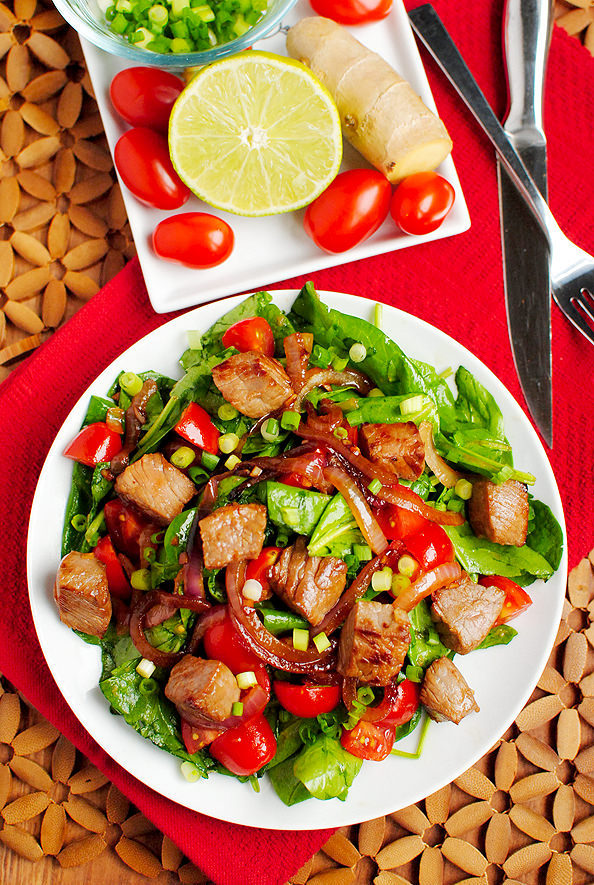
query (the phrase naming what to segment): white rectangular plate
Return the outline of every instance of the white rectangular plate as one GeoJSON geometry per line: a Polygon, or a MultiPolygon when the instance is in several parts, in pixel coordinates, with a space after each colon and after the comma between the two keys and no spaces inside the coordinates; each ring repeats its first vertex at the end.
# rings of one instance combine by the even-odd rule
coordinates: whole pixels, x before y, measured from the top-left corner
{"type": "MultiPolygon", "coordinates": [[[[422,237],[409,236],[399,232],[390,216],[372,237],[359,246],[344,253],[330,255],[320,250],[303,231],[303,210],[285,214],[258,218],[246,218],[213,209],[193,196],[180,211],[206,211],[225,218],[235,232],[235,247],[230,259],[212,269],[196,270],[158,258],[152,251],[151,238],[155,225],[170,213],[146,207],[136,200],[122,183],[122,192],[152,307],[159,313],[185,308],[324,268],[458,234],[468,229],[470,220],[453,162],[449,156],[438,169],[455,187],[456,197],[452,211],[438,230],[422,237]]],[[[351,28],[352,33],[363,43],[378,53],[408,80],[429,108],[436,109],[405,10],[400,0],[395,0],[392,12],[383,21],[351,28]]],[[[82,38],[82,44],[111,151],[128,126],[113,110],[109,97],[109,87],[114,74],[130,65],[126,60],[105,53],[82,38]]],[[[255,48],[286,55],[285,35],[282,31],[255,44],[255,48]]],[[[307,0],[298,0],[283,24],[290,25],[313,12],[307,0]]],[[[341,170],[366,166],[366,161],[346,143],[341,170]]]]}

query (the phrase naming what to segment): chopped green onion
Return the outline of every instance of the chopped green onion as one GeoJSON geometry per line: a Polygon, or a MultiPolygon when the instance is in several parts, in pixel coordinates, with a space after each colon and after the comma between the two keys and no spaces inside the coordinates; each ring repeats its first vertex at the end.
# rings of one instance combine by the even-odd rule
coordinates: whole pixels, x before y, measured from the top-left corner
{"type": "Polygon", "coordinates": [[[229,403],[225,402],[219,407],[217,412],[218,416],[221,421],[229,421],[235,419],[239,413],[237,409],[229,403]]]}
{"type": "Polygon", "coordinates": [[[229,470],[234,470],[237,465],[241,463],[241,459],[232,453],[224,462],[225,467],[229,470]]]}
{"type": "Polygon", "coordinates": [[[280,424],[282,429],[291,431],[295,431],[299,426],[301,419],[300,413],[286,409],[281,416],[280,424]]]}
{"type": "Polygon", "coordinates": [[[151,578],[149,569],[145,568],[141,568],[132,572],[130,579],[131,586],[135,589],[142,590],[147,590],[151,589],[151,578]]]}
{"type": "Polygon", "coordinates": [[[293,628],[293,647],[297,650],[303,651],[307,651],[309,644],[309,632],[307,629],[297,628],[293,628]]]}
{"type": "Polygon", "coordinates": [[[469,500],[472,495],[473,488],[472,483],[465,479],[463,477],[457,481],[455,485],[454,490],[457,496],[463,500],[469,500]]]}
{"type": "Polygon", "coordinates": [[[143,556],[146,561],[150,563],[156,560],[156,553],[153,547],[146,547],[143,551],[143,556]]]}
{"type": "Polygon", "coordinates": [[[452,498],[447,502],[446,506],[448,511],[463,513],[464,511],[464,504],[463,500],[456,498],[452,498]]]}
{"type": "Polygon", "coordinates": [[[402,415],[411,414],[420,411],[423,409],[426,403],[426,397],[422,395],[416,395],[403,400],[400,404],[400,410],[402,415]]]}
{"type": "Polygon", "coordinates": [[[384,394],[379,388],[375,387],[376,388],[373,388],[368,392],[367,397],[372,397],[370,398],[378,397],[382,397],[385,395],[384,394]]]}
{"type": "Polygon", "coordinates": [[[84,531],[86,527],[87,523],[87,519],[84,515],[80,514],[76,514],[71,520],[71,524],[75,531],[80,532],[84,531]]]}
{"type": "Polygon", "coordinates": [[[102,509],[88,526],[85,535],[85,540],[89,546],[95,547],[99,540],[99,533],[105,526],[105,517],[102,509]]]}
{"type": "Polygon", "coordinates": [[[218,456],[213,454],[209,452],[203,451],[201,455],[201,463],[203,467],[207,470],[213,471],[219,464],[219,460],[218,456]]]}
{"type": "Polygon", "coordinates": [[[378,478],[374,478],[368,485],[368,489],[375,495],[382,489],[382,483],[378,478]]]}
{"type": "Polygon", "coordinates": [[[193,12],[199,17],[201,21],[208,22],[215,20],[215,14],[209,6],[205,4],[206,5],[195,6],[193,12]]]}
{"type": "Polygon", "coordinates": [[[146,27],[140,27],[129,36],[128,41],[141,48],[147,48],[154,40],[154,36],[146,27]]]}
{"type": "Polygon", "coordinates": [[[376,328],[380,329],[382,328],[383,312],[383,305],[376,302],[374,309],[374,316],[373,323],[376,328]]]}
{"type": "Polygon", "coordinates": [[[356,363],[359,363],[366,359],[367,353],[366,347],[360,342],[355,342],[351,347],[349,351],[349,356],[352,361],[356,363]]]}
{"type": "Polygon", "coordinates": [[[244,705],[241,701],[233,702],[232,709],[232,716],[242,716],[243,714],[244,705]]]}
{"type": "Polygon", "coordinates": [[[313,637],[313,642],[317,650],[321,653],[329,648],[331,644],[329,639],[325,632],[322,632],[313,637]]]}
{"type": "Polygon", "coordinates": [[[184,54],[192,52],[192,47],[188,40],[182,38],[174,37],[171,41],[171,52],[175,54],[184,54]]]}
{"type": "Polygon", "coordinates": [[[194,450],[187,446],[182,446],[173,453],[170,459],[171,464],[182,469],[188,468],[194,461],[196,457],[194,450]]]}
{"type": "Polygon", "coordinates": [[[371,548],[367,545],[353,544],[353,553],[359,561],[369,561],[373,558],[373,554],[371,548]]]}
{"type": "Polygon", "coordinates": [[[282,548],[286,547],[288,543],[289,539],[287,534],[280,532],[279,533],[276,538],[275,545],[282,548]]]}
{"type": "Polygon", "coordinates": [[[229,454],[235,450],[239,443],[239,438],[237,434],[232,432],[221,435],[219,438],[218,443],[220,451],[224,454],[229,454]]]}
{"type": "Polygon", "coordinates": [[[343,427],[337,427],[334,431],[334,436],[339,439],[346,439],[348,436],[348,431],[343,427]]]}
{"type": "Polygon", "coordinates": [[[410,579],[415,573],[418,567],[418,563],[409,554],[405,554],[399,558],[397,567],[400,575],[404,575],[410,579]]]}
{"type": "Polygon", "coordinates": [[[241,690],[245,690],[250,688],[258,684],[258,681],[254,672],[255,671],[244,671],[237,674],[236,679],[238,686],[241,690]]]}
{"type": "Polygon", "coordinates": [[[125,372],[120,376],[119,383],[121,390],[125,392],[128,396],[133,397],[141,391],[143,384],[142,380],[135,372],[125,372]]]}
{"type": "Polygon", "coordinates": [[[423,679],[423,668],[418,666],[408,665],[405,671],[406,678],[413,682],[420,683],[423,679]]]}
{"type": "Polygon", "coordinates": [[[263,439],[268,442],[274,442],[278,439],[280,432],[279,424],[278,420],[274,418],[270,418],[261,428],[260,432],[263,439]]]}
{"type": "Polygon", "coordinates": [[[348,363],[348,358],[344,357],[335,357],[332,362],[332,366],[336,371],[341,372],[347,367],[348,363]]]}
{"type": "Polygon", "coordinates": [[[173,628],[173,632],[179,635],[185,635],[187,631],[183,623],[179,623],[173,628]]]}
{"type": "Polygon", "coordinates": [[[156,668],[155,664],[151,661],[143,657],[136,668],[136,672],[141,676],[147,679],[152,676],[156,668]]]}
{"type": "Polygon", "coordinates": [[[396,597],[402,592],[410,585],[411,581],[409,577],[403,574],[398,573],[394,574],[392,579],[391,590],[392,594],[396,597]]]}
{"type": "Polygon", "coordinates": [[[351,412],[359,408],[358,398],[352,397],[346,400],[345,400],[340,403],[340,407],[344,413],[351,412]]]}
{"type": "Polygon", "coordinates": [[[197,766],[188,760],[185,761],[180,764],[180,770],[184,778],[190,783],[195,782],[201,778],[202,776],[197,766]]]}
{"type": "Polygon", "coordinates": [[[162,4],[157,4],[149,8],[148,13],[148,17],[151,23],[161,28],[165,26],[169,17],[167,9],[162,4]]]}
{"type": "MultiPolygon", "coordinates": [[[[201,333],[196,330],[189,330],[187,333],[187,337],[189,348],[195,350],[201,349],[201,333]]],[[[173,14],[179,17],[181,14],[181,8],[178,13],[175,7],[180,5],[176,0],[172,0],[171,6],[173,14]]],[[[189,7],[189,0],[182,0],[183,5],[189,7]]]]}
{"type": "Polygon", "coordinates": [[[250,578],[245,581],[242,591],[242,595],[247,599],[254,601],[259,601],[261,597],[263,589],[262,585],[257,579],[250,578]]]}
{"type": "Polygon", "coordinates": [[[155,679],[149,677],[147,678],[143,678],[139,684],[139,692],[146,696],[151,696],[156,694],[159,689],[159,685],[155,679]]]}
{"type": "Polygon", "coordinates": [[[150,539],[152,543],[156,544],[160,544],[163,541],[165,533],[163,530],[161,530],[151,535],[150,539]]]}
{"type": "Polygon", "coordinates": [[[372,588],[376,591],[387,591],[391,589],[393,573],[391,568],[385,567],[384,569],[374,572],[371,580],[372,588]]]}

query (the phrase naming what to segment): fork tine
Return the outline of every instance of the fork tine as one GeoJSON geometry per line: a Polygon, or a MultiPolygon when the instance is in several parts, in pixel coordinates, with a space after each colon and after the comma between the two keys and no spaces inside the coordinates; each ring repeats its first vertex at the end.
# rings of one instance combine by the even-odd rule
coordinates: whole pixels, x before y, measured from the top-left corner
{"type": "Polygon", "coordinates": [[[578,295],[572,295],[565,304],[558,298],[553,289],[553,296],[559,307],[570,322],[594,345],[594,299],[591,292],[586,289],[582,289],[578,295]]]}

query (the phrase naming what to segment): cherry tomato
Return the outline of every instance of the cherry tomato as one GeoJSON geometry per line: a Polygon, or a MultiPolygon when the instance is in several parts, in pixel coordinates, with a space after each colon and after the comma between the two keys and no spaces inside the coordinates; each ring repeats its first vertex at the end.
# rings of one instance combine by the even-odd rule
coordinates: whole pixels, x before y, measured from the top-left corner
{"type": "Polygon", "coordinates": [[[414,235],[422,235],[436,230],[443,222],[453,206],[455,195],[454,188],[446,179],[434,172],[423,172],[408,176],[397,186],[392,199],[390,210],[392,217],[398,226],[406,233],[414,235]]]}
{"type": "Polygon", "coordinates": [[[254,652],[245,645],[227,612],[226,618],[218,623],[212,625],[206,630],[203,640],[205,652],[209,659],[222,661],[235,675],[239,673],[253,671],[260,684],[266,689],[270,689],[270,681],[264,665],[254,652]]]}
{"type": "Polygon", "coordinates": [[[117,169],[125,185],[138,200],[152,207],[165,210],[172,210],[180,208],[190,196],[190,191],[175,172],[170,158],[167,140],[164,135],[145,127],[136,127],[124,133],[117,142],[114,151],[114,158],[117,169]]]}
{"type": "Polygon", "coordinates": [[[150,535],[159,531],[159,527],[142,518],[136,511],[118,499],[114,499],[106,504],[104,508],[104,514],[108,532],[115,548],[137,562],[141,558],[140,544],[142,539],[143,547],[157,547],[150,540],[150,535]]]}
{"type": "Polygon", "coordinates": [[[404,537],[404,543],[408,551],[420,565],[423,570],[428,571],[445,562],[453,562],[455,557],[454,547],[445,530],[439,524],[427,522],[425,526],[411,534],[404,537]]]}
{"type": "Polygon", "coordinates": [[[253,317],[237,322],[224,332],[222,339],[223,347],[234,347],[241,352],[256,351],[261,352],[271,358],[274,354],[274,337],[269,323],[263,317],[253,317]]]}
{"type": "Polygon", "coordinates": [[[342,24],[358,24],[382,19],[386,17],[392,8],[392,0],[310,0],[312,7],[317,14],[333,20],[342,24]]]}
{"type": "Polygon", "coordinates": [[[421,685],[405,678],[397,685],[395,695],[391,697],[385,696],[381,703],[375,707],[369,707],[361,719],[373,721],[378,725],[395,727],[409,722],[419,707],[421,685]]]}
{"type": "Polygon", "coordinates": [[[393,726],[385,726],[362,720],[359,721],[352,730],[343,730],[341,738],[341,744],[346,751],[362,759],[374,761],[382,761],[390,754],[395,740],[395,732],[393,726]]]}
{"type": "Polygon", "coordinates": [[[105,565],[109,590],[112,595],[125,600],[129,598],[131,594],[131,587],[123,568],[118,558],[110,536],[107,535],[100,539],[93,551],[96,558],[105,565]]]}
{"type": "Polygon", "coordinates": [[[183,82],[175,75],[159,68],[140,66],[125,69],[116,74],[111,83],[110,94],[112,104],[121,117],[133,126],[149,127],[166,134],[172,107],[184,86],[183,82]]]}
{"type": "Polygon", "coordinates": [[[197,403],[193,402],[187,406],[175,427],[175,431],[187,441],[212,454],[219,454],[218,442],[220,434],[207,412],[197,403]]]}
{"type": "Polygon", "coordinates": [[[399,540],[420,530],[430,523],[428,520],[418,514],[392,504],[384,504],[373,511],[385,535],[388,540],[399,540]]]}
{"type": "Polygon", "coordinates": [[[97,463],[110,461],[122,447],[121,435],[110,429],[105,422],[94,422],[84,427],[66,448],[63,453],[66,457],[93,468],[97,463]]]}
{"type": "Polygon", "coordinates": [[[496,623],[503,624],[514,618],[523,612],[532,604],[532,600],[528,593],[520,586],[507,577],[495,575],[489,575],[479,577],[478,583],[484,586],[495,586],[505,591],[506,596],[501,613],[496,623]]]}
{"type": "Polygon", "coordinates": [[[204,269],[218,265],[227,259],[233,250],[234,236],[232,229],[224,220],[208,213],[190,212],[176,215],[163,219],[154,230],[152,239],[154,251],[159,257],[179,263],[192,268],[204,269]]]}
{"type": "Polygon", "coordinates": [[[318,247],[329,253],[339,253],[349,250],[368,238],[378,229],[385,219],[389,210],[392,191],[391,185],[381,173],[375,170],[356,169],[340,173],[323,193],[307,207],[304,219],[305,230],[318,247]]]}
{"type": "Polygon", "coordinates": [[[337,685],[319,685],[311,683],[300,685],[294,684],[284,681],[276,680],[273,684],[274,691],[278,700],[283,708],[294,715],[305,718],[312,717],[329,712],[337,706],[341,698],[341,688],[337,685]]]}
{"type": "MultiPolygon", "coordinates": [[[[322,472],[327,465],[327,453],[325,449],[318,448],[308,455],[299,456],[300,470],[287,473],[282,475],[282,482],[287,485],[309,489],[314,485],[323,479],[322,472]]],[[[357,428],[349,428],[352,430],[357,430],[357,428]]]]}
{"type": "Polygon", "coordinates": [[[246,573],[246,579],[255,579],[261,584],[264,590],[269,590],[268,570],[277,560],[283,548],[275,547],[264,547],[257,558],[248,562],[246,573]]]}
{"type": "Polygon", "coordinates": [[[261,714],[247,722],[229,729],[210,744],[210,754],[235,775],[242,776],[248,776],[258,771],[272,759],[276,752],[276,740],[269,724],[265,717],[261,714]]]}

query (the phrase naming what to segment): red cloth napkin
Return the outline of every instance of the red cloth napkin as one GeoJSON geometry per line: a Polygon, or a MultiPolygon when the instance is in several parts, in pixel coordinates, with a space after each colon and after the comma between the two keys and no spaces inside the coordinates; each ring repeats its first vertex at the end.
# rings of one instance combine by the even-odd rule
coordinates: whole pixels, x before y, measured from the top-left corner
{"type": "MultiPolygon", "coordinates": [[[[53,437],[77,398],[99,371],[138,338],[169,319],[151,310],[137,262],[130,265],[3,383],[0,389],[1,559],[3,566],[3,640],[0,644],[0,670],[160,828],[219,885],[280,885],[325,842],[330,832],[270,832],[222,823],[186,810],[150,791],[115,764],[80,726],[59,693],[44,662],[31,620],[26,589],[25,564],[27,518],[37,477],[53,437]]],[[[494,153],[436,67],[424,55],[438,107],[454,139],[454,156],[472,217],[472,229],[458,237],[311,274],[318,288],[351,292],[398,306],[434,324],[476,353],[500,378],[523,405],[509,347],[504,305],[494,153]]],[[[594,252],[594,227],[591,220],[592,187],[591,134],[594,115],[594,60],[580,45],[557,28],[552,42],[546,101],[546,124],[549,141],[551,205],[563,228],[582,246],[594,252]]],[[[594,467],[592,449],[594,349],[553,307],[555,447],[551,457],[568,518],[570,566],[593,546],[594,467]]],[[[505,105],[500,46],[501,0],[436,0],[435,5],[496,111],[502,115],[505,105]]],[[[305,278],[275,284],[272,288],[300,286],[305,278]]]]}

